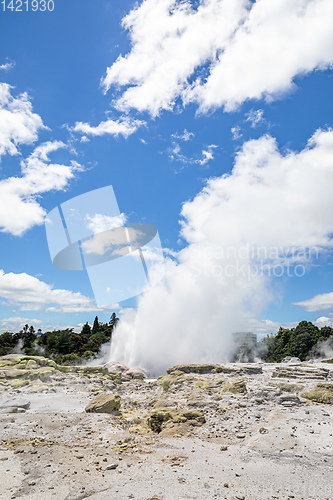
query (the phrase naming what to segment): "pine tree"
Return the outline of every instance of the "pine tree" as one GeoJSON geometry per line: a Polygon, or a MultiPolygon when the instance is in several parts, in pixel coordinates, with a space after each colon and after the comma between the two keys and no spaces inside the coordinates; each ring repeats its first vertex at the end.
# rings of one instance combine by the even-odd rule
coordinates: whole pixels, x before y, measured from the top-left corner
{"type": "Polygon", "coordinates": [[[110,325],[112,330],[115,328],[119,320],[119,317],[118,319],[115,312],[113,312],[110,318],[109,325],[110,325]]]}
{"type": "Polygon", "coordinates": [[[87,321],[83,326],[81,331],[81,335],[84,339],[88,340],[90,338],[91,334],[91,328],[87,321]]]}
{"type": "Polygon", "coordinates": [[[98,316],[96,316],[93,324],[92,330],[92,334],[96,334],[99,330],[100,324],[99,326],[98,316]]]}
{"type": "Polygon", "coordinates": [[[70,330],[66,330],[62,331],[58,339],[56,346],[57,351],[61,354],[67,354],[71,352],[72,345],[71,344],[70,334],[70,330]]]}

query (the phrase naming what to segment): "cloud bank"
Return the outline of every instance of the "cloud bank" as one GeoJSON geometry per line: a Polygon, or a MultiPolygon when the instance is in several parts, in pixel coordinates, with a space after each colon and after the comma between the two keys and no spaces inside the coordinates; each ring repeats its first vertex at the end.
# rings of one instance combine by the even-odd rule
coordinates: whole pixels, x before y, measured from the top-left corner
{"type": "Polygon", "coordinates": [[[291,88],[296,76],[331,67],[333,60],[333,32],[332,27],[333,3],[329,0],[259,0],[252,2],[245,0],[200,0],[196,8],[188,1],[166,0],[144,0],[129,13],[122,21],[123,26],[129,33],[132,48],[128,54],[120,56],[108,69],[101,83],[106,93],[113,85],[121,91],[114,103],[119,110],[127,112],[131,109],[146,111],[155,117],[163,110],[172,110],[178,98],[185,104],[195,102],[202,113],[221,106],[227,111],[232,111],[248,99],[274,98],[291,88]]]}
{"type": "MultiPolygon", "coordinates": [[[[62,313],[73,313],[88,312],[100,310],[94,301],[78,292],[74,292],[62,289],[57,289],[33,276],[26,273],[22,273],[16,274],[11,272],[7,273],[0,269],[0,298],[6,301],[3,305],[10,305],[18,307],[20,311],[42,311],[62,313]]],[[[105,309],[114,309],[116,305],[113,305],[105,309]]]]}
{"type": "Polygon", "coordinates": [[[319,294],[309,299],[303,301],[292,303],[295,305],[305,308],[307,311],[312,312],[333,308],[333,292],[328,292],[330,293],[319,294]]]}

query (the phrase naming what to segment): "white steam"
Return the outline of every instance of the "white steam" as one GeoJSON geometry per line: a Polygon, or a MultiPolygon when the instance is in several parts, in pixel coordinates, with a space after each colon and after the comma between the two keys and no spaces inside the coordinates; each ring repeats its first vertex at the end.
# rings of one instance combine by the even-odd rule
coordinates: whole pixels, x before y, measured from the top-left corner
{"type": "Polygon", "coordinates": [[[251,330],[261,312],[272,298],[271,287],[272,278],[286,272],[298,275],[309,265],[319,248],[331,247],[330,235],[333,231],[333,200],[330,187],[333,181],[333,132],[318,130],[301,152],[280,153],[275,140],[268,136],[246,142],[238,154],[231,174],[209,180],[205,188],[191,201],[185,202],[181,214],[183,218],[181,234],[188,245],[177,254],[177,261],[167,260],[165,280],[138,299],[138,310],[125,312],[114,335],[110,358],[130,366],[141,366],[154,375],[162,373],[167,367],[183,362],[221,362],[230,360],[232,348],[231,332],[251,330]]]}
{"type": "Polygon", "coordinates": [[[84,366],[98,366],[103,365],[109,361],[111,345],[111,340],[101,345],[100,349],[97,356],[93,358],[91,358],[87,361],[81,364],[84,366]]]}

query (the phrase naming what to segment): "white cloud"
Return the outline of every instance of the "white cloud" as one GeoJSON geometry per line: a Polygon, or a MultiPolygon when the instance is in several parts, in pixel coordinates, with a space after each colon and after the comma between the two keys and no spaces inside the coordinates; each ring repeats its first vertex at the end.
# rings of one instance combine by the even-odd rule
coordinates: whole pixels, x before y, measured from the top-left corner
{"type": "Polygon", "coordinates": [[[263,338],[268,334],[273,334],[277,333],[280,327],[287,329],[295,328],[299,322],[295,321],[296,322],[278,322],[267,319],[260,320],[256,319],[251,319],[249,322],[249,328],[252,332],[257,334],[259,340],[263,338]]]}
{"type": "Polygon", "coordinates": [[[97,307],[96,303],[92,299],[89,304],[75,305],[64,305],[56,307],[50,307],[45,309],[46,312],[50,312],[74,314],[80,313],[99,312],[112,311],[120,308],[119,304],[113,304],[106,306],[101,307],[97,307]]]}
{"type": "Polygon", "coordinates": [[[123,255],[129,252],[129,246],[125,228],[124,225],[127,219],[126,215],[123,213],[118,216],[106,216],[102,214],[96,214],[93,216],[86,216],[86,225],[95,235],[82,243],[82,247],[84,254],[90,254],[103,255],[112,250],[112,255],[123,255]]]}
{"type": "Polygon", "coordinates": [[[210,161],[214,159],[213,150],[218,147],[216,145],[212,144],[213,145],[209,145],[206,150],[202,150],[202,159],[195,161],[201,165],[205,165],[210,161]]]}
{"type": "MultiPolygon", "coordinates": [[[[128,117],[124,117],[119,120],[115,120],[109,119],[105,121],[94,127],[87,123],[80,122],[76,122],[75,126],[70,130],[88,135],[96,136],[100,136],[108,134],[118,137],[116,136],[122,135],[126,138],[136,132],[137,129],[145,124],[145,122],[140,120],[135,120],[128,117]]],[[[87,136],[85,140],[87,140],[87,136]]]]}
{"type": "Polygon", "coordinates": [[[0,66],[0,70],[6,71],[6,72],[13,68],[15,64],[15,62],[9,62],[5,63],[1,65],[0,66]]]}
{"type": "Polygon", "coordinates": [[[63,190],[68,184],[69,180],[73,178],[75,172],[81,169],[80,165],[73,161],[68,165],[50,163],[49,154],[61,148],[67,147],[62,141],[55,141],[53,142],[47,142],[39,145],[27,159],[21,161],[21,177],[10,177],[0,181],[0,231],[12,234],[16,236],[20,236],[27,230],[35,225],[39,225],[44,223],[46,212],[39,203],[38,196],[46,192],[54,190],[63,190]]]}
{"type": "Polygon", "coordinates": [[[172,138],[182,140],[186,142],[193,139],[195,135],[194,133],[187,131],[187,129],[184,129],[184,132],[181,134],[176,133],[171,135],[172,138]]]}
{"type": "Polygon", "coordinates": [[[172,146],[173,147],[168,149],[169,157],[172,161],[182,162],[183,166],[197,164],[202,166],[207,164],[210,161],[214,159],[213,150],[218,147],[213,144],[207,146],[207,149],[203,149],[201,153],[201,157],[198,157],[198,155],[191,156],[187,156],[183,154],[181,146],[177,142],[173,141],[172,146]]]}
{"type": "MultiPolygon", "coordinates": [[[[29,311],[46,310],[47,312],[70,313],[88,312],[115,308],[115,305],[104,308],[98,308],[93,300],[85,296],[78,292],[74,292],[62,289],[57,289],[33,276],[25,273],[16,274],[11,272],[7,273],[0,269],[0,297],[6,301],[8,305],[16,305],[23,311],[29,311]]],[[[33,322],[31,320],[26,322],[33,322]]]]}
{"type": "MultiPolygon", "coordinates": [[[[251,331],[257,334],[259,340],[263,338],[268,334],[276,334],[281,326],[284,329],[291,329],[296,327],[299,323],[299,321],[289,322],[279,322],[268,320],[260,320],[254,319],[249,322],[249,327],[251,331]]],[[[333,318],[329,318],[322,316],[311,322],[319,328],[321,328],[325,326],[329,326],[333,327],[333,318]]]]}
{"type": "Polygon", "coordinates": [[[13,332],[17,332],[23,328],[23,326],[27,324],[37,326],[37,327],[43,323],[43,321],[39,319],[32,318],[28,318],[16,316],[15,317],[1,318],[0,319],[0,329],[1,333],[8,331],[13,332]]]}
{"type": "Polygon", "coordinates": [[[133,251],[137,246],[141,247],[140,241],[144,235],[141,231],[130,227],[126,227],[117,225],[111,230],[97,233],[91,238],[82,242],[82,250],[85,255],[93,254],[101,256],[107,254],[111,257],[119,256],[118,257],[128,254],[130,250],[130,243],[133,251]]]}
{"type": "Polygon", "coordinates": [[[318,311],[326,309],[330,309],[333,308],[333,292],[328,292],[330,293],[319,294],[314,296],[313,298],[298,302],[293,303],[293,305],[296,305],[305,308],[306,310],[311,312],[318,311]]]}
{"type": "Polygon", "coordinates": [[[235,125],[237,126],[231,128],[232,138],[233,140],[237,140],[241,138],[242,136],[241,129],[239,125],[235,125]]]}
{"type": "Polygon", "coordinates": [[[264,121],[264,113],[262,109],[255,110],[251,109],[246,115],[246,121],[250,122],[252,128],[254,128],[260,123],[264,121]]]}
{"type": "Polygon", "coordinates": [[[95,234],[98,233],[119,227],[121,227],[126,223],[127,217],[123,212],[118,216],[108,216],[101,214],[87,215],[85,220],[87,228],[95,234]]]}
{"type": "MultiPolygon", "coordinates": [[[[324,316],[320,317],[313,323],[319,328],[321,328],[325,326],[328,326],[333,328],[333,318],[328,318],[324,316]]],[[[326,357],[331,357],[332,355],[332,354],[328,356],[326,357]]]]}
{"type": "Polygon", "coordinates": [[[182,362],[222,361],[229,359],[231,348],[230,336],[233,331],[246,331],[275,328],[275,324],[259,325],[256,319],[262,314],[265,307],[276,295],[276,287],[272,293],[272,280],[267,273],[253,272],[253,264],[260,264],[243,248],[267,249],[265,261],[274,264],[276,254],[283,271],[296,264],[292,247],[300,251],[300,263],[305,266],[316,253],[303,254],[302,250],[311,247],[331,249],[333,228],[333,198],[330,191],[333,181],[333,131],[318,130],[302,151],[281,153],[272,137],[266,136],[246,142],[236,156],[235,164],[231,174],[209,180],[205,188],[192,200],[185,203],[182,210],[182,236],[188,244],[178,254],[176,261],[167,260],[165,280],[139,298],[137,315],[124,315],[113,340],[112,357],[133,366],[140,365],[155,373],[160,373],[168,366],[182,362]],[[284,253],[283,261],[278,258],[284,253]]]}
{"type": "Polygon", "coordinates": [[[131,51],[124,56],[120,56],[108,69],[102,83],[106,92],[113,85],[124,89],[114,103],[119,110],[135,109],[149,112],[154,117],[162,110],[171,110],[177,99],[181,98],[185,104],[193,101],[198,103],[202,112],[222,105],[229,112],[248,99],[272,98],[289,89],[295,77],[319,69],[329,68],[333,61],[333,4],[331,0],[259,0],[252,2],[245,0],[200,0],[198,7],[193,9],[189,1],[165,0],[144,0],[123,19],[123,27],[128,30],[131,41],[131,51]]]}
{"type": "Polygon", "coordinates": [[[4,83],[0,83],[0,157],[5,154],[15,155],[19,154],[18,147],[21,144],[30,144],[36,141],[38,137],[38,130],[47,128],[43,124],[41,117],[32,111],[32,106],[28,96],[25,92],[14,98],[11,94],[12,87],[4,83]]]}
{"type": "Polygon", "coordinates": [[[190,242],[194,242],[210,231],[213,217],[219,229],[219,244],[225,246],[233,241],[238,242],[240,233],[243,241],[259,246],[285,249],[291,245],[304,248],[320,246],[332,246],[330,235],[333,229],[331,187],[333,180],[332,156],[333,152],[333,130],[318,130],[308,142],[307,146],[298,153],[291,151],[284,154],[280,153],[274,138],[267,136],[246,142],[238,153],[232,175],[227,175],[208,181],[206,188],[190,203],[186,203],[183,208],[183,214],[186,220],[183,229],[183,236],[190,242]]]}

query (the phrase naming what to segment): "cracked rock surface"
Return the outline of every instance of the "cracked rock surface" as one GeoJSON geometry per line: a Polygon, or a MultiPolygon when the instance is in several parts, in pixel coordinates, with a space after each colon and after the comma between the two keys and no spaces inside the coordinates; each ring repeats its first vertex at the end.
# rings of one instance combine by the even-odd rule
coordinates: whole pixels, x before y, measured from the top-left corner
{"type": "Polygon", "coordinates": [[[333,496],[332,455],[333,449],[333,364],[320,363],[192,365],[179,365],[168,369],[166,375],[157,379],[148,379],[135,370],[130,371],[122,365],[109,367],[62,367],[40,356],[11,355],[0,358],[0,499],[77,500],[87,498],[94,500],[104,499],[171,500],[196,499],[200,500],[223,499],[264,500],[268,499],[331,500],[333,496]],[[97,404],[98,412],[88,412],[93,401],[97,404]],[[105,402],[108,413],[99,412],[105,402]]]}

